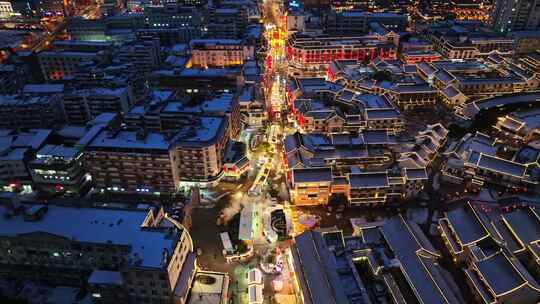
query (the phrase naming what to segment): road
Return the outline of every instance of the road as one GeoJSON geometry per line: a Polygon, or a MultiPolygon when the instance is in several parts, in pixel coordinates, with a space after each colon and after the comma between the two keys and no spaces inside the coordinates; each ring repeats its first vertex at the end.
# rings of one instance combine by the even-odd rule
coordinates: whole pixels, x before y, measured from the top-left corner
{"type": "MultiPolygon", "coordinates": [[[[234,303],[247,303],[247,297],[245,281],[246,273],[250,267],[259,267],[266,253],[280,251],[277,247],[283,249],[287,247],[289,242],[281,242],[271,243],[263,236],[263,215],[266,208],[274,202],[269,197],[278,195],[278,203],[287,198],[284,183],[283,161],[281,157],[281,150],[284,126],[282,122],[286,119],[287,107],[285,99],[287,62],[284,53],[286,30],[279,3],[274,0],[267,0],[262,4],[265,35],[268,42],[267,51],[263,58],[270,56],[269,60],[271,65],[264,68],[267,86],[265,92],[266,108],[272,113],[264,131],[264,136],[269,145],[263,145],[254,151],[250,151],[250,159],[252,167],[247,177],[242,184],[234,189],[234,184],[226,191],[232,194],[219,200],[215,206],[206,209],[196,208],[192,214],[193,226],[191,234],[197,247],[201,249],[202,254],[199,258],[199,264],[202,268],[228,272],[231,276],[231,298],[234,303]],[[249,260],[242,263],[226,264],[221,252],[222,248],[219,232],[231,229],[224,226],[213,225],[211,229],[205,225],[199,224],[216,222],[217,218],[223,219],[239,212],[246,204],[252,204],[258,215],[254,219],[253,239],[250,243],[254,250],[255,256],[249,260]]],[[[271,299],[279,296],[292,297],[292,278],[284,278],[286,291],[275,294],[271,285],[277,275],[265,274],[264,303],[272,303],[271,299]]],[[[225,192],[225,186],[221,185],[216,190],[220,192],[225,192]]],[[[282,272],[289,274],[287,270],[282,272]]]]}
{"type": "Polygon", "coordinates": [[[42,24],[45,30],[44,34],[32,47],[32,51],[38,52],[48,48],[51,43],[57,39],[60,34],[64,31],[66,26],[64,18],[59,18],[55,20],[42,21],[42,24]]]}

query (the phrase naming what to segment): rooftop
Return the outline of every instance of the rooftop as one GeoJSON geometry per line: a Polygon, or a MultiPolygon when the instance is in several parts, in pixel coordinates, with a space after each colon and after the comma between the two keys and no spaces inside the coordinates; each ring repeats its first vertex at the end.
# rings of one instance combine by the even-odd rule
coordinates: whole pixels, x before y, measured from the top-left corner
{"type": "Polygon", "coordinates": [[[46,141],[49,137],[51,135],[52,131],[48,129],[32,129],[25,132],[15,133],[9,131],[1,135],[0,136],[0,151],[6,149],[10,147],[15,148],[31,148],[35,150],[39,149],[46,141]]]}
{"type": "Polygon", "coordinates": [[[205,271],[198,271],[195,275],[191,289],[191,295],[189,304],[221,304],[224,297],[227,297],[229,278],[226,273],[221,273],[205,271]]]}
{"type": "Polygon", "coordinates": [[[477,268],[487,284],[492,288],[496,295],[501,295],[513,290],[525,282],[524,278],[522,277],[506,255],[501,250],[499,252],[481,261],[475,263],[477,268]]]}
{"type": "Polygon", "coordinates": [[[416,296],[421,303],[463,303],[459,295],[455,293],[454,286],[450,285],[445,276],[444,271],[435,261],[439,254],[433,247],[426,237],[417,225],[399,216],[386,221],[382,226],[382,233],[386,241],[400,263],[400,268],[404,273],[416,296]]]}
{"type": "Polygon", "coordinates": [[[232,112],[233,107],[235,102],[234,95],[226,93],[204,101],[195,105],[190,105],[184,102],[179,101],[175,102],[170,102],[163,108],[163,112],[178,112],[201,113],[211,113],[215,114],[220,113],[225,113],[232,112]]]}
{"type": "Polygon", "coordinates": [[[89,146],[93,148],[129,149],[141,149],[164,150],[168,150],[169,146],[169,142],[165,138],[163,134],[148,132],[145,136],[138,136],[136,131],[123,131],[125,130],[114,132],[109,130],[103,129],[91,142],[89,146]]]}
{"type": "Polygon", "coordinates": [[[351,188],[379,188],[388,187],[389,184],[387,172],[370,172],[368,173],[360,173],[350,174],[349,177],[351,188]]]}
{"type": "Polygon", "coordinates": [[[82,152],[76,148],[59,145],[52,145],[48,144],[50,145],[46,145],[38,151],[36,157],[37,157],[36,162],[41,162],[47,160],[45,159],[54,158],[58,159],[59,158],[65,161],[70,161],[76,158],[82,154],[82,152]]]}
{"type": "Polygon", "coordinates": [[[64,85],[62,84],[29,84],[24,86],[23,90],[23,94],[46,94],[63,93],[64,91],[64,85]]]}
{"type": "Polygon", "coordinates": [[[337,272],[337,266],[322,238],[321,234],[313,231],[307,231],[295,237],[295,243],[291,249],[294,262],[294,269],[300,283],[301,291],[303,294],[304,303],[309,304],[316,304],[320,303],[335,304],[349,303],[344,288],[337,272]]]}
{"type": "Polygon", "coordinates": [[[332,173],[330,168],[308,168],[304,169],[293,169],[292,174],[293,183],[326,182],[332,182],[332,173]]]}
{"type": "Polygon", "coordinates": [[[481,154],[477,163],[478,167],[499,173],[505,174],[520,178],[523,177],[527,169],[527,166],[507,160],[493,156],[489,155],[481,154]]]}
{"type": "Polygon", "coordinates": [[[228,119],[223,116],[200,116],[197,125],[187,127],[183,129],[176,135],[172,141],[176,144],[183,146],[202,146],[207,144],[207,143],[216,141],[224,135],[228,124],[228,119]]]}
{"type": "MultiPolygon", "coordinates": [[[[47,208],[42,218],[34,221],[25,221],[23,216],[0,217],[0,235],[14,237],[21,235],[42,232],[66,238],[73,241],[101,244],[109,244],[131,246],[131,251],[129,263],[135,266],[159,268],[164,267],[163,260],[163,249],[168,250],[172,255],[175,245],[174,240],[169,237],[167,232],[146,230],[140,227],[148,214],[148,211],[65,207],[52,205],[44,206],[35,205],[28,209],[47,208]]],[[[8,211],[0,206],[2,213],[8,211]]]]}
{"type": "Polygon", "coordinates": [[[447,212],[446,215],[449,223],[459,239],[460,243],[465,246],[477,241],[481,240],[489,235],[489,233],[483,225],[472,205],[469,203],[462,208],[460,208],[447,212]]]}
{"type": "Polygon", "coordinates": [[[503,219],[520,240],[526,245],[540,240],[540,218],[538,213],[535,208],[528,207],[530,208],[520,209],[515,210],[512,212],[503,214],[502,217],[503,219]]]}

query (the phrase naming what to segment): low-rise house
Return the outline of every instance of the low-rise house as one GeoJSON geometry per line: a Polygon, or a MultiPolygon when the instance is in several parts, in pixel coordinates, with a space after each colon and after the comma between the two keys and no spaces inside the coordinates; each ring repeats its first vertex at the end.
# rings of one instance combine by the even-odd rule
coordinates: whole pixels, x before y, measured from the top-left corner
{"type": "Polygon", "coordinates": [[[436,250],[417,224],[404,218],[400,215],[380,222],[358,223],[353,219],[351,219],[355,232],[360,234],[358,244],[359,250],[354,251],[355,261],[363,261],[367,268],[374,277],[383,280],[387,290],[396,301],[402,303],[418,302],[423,303],[465,303],[456,283],[438,261],[442,256],[440,252],[436,250]]]}
{"type": "Polygon", "coordinates": [[[438,228],[449,252],[459,267],[463,267],[467,284],[478,302],[483,303],[536,303],[540,297],[540,286],[538,282],[538,272],[539,262],[537,253],[538,249],[536,243],[540,237],[540,218],[536,210],[531,207],[522,207],[509,211],[494,210],[489,212],[484,209],[476,202],[467,202],[464,206],[445,212],[445,216],[439,220],[438,228]]]}
{"type": "Polygon", "coordinates": [[[505,149],[496,140],[484,134],[478,132],[474,135],[470,134],[465,135],[461,140],[452,143],[444,153],[446,160],[442,168],[442,176],[445,180],[458,183],[465,181],[472,184],[481,185],[488,183],[497,184],[506,187],[514,187],[518,186],[533,187],[539,183],[538,166],[534,163],[520,163],[513,159],[502,158],[498,152],[498,148],[505,149]]]}
{"type": "Polygon", "coordinates": [[[528,142],[537,138],[540,137],[540,110],[534,109],[532,110],[508,114],[503,117],[499,117],[494,128],[500,132],[504,136],[508,138],[517,140],[520,142],[528,142]]]}
{"type": "Polygon", "coordinates": [[[359,273],[354,264],[354,249],[347,245],[340,231],[331,231],[319,232],[310,230],[296,236],[290,250],[291,263],[294,271],[293,282],[294,290],[300,300],[299,303],[309,304],[320,303],[371,303],[365,284],[360,277],[359,273]]]}

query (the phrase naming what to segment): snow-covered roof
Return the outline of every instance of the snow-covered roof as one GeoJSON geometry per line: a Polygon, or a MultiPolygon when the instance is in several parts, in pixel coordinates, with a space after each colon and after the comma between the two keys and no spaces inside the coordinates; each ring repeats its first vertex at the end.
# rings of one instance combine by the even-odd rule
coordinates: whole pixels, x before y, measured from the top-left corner
{"type": "MultiPolygon", "coordinates": [[[[0,236],[16,237],[23,234],[37,233],[42,232],[69,239],[73,241],[98,244],[106,244],[123,245],[131,247],[128,263],[134,266],[159,268],[164,267],[163,249],[172,254],[175,246],[175,242],[166,231],[145,230],[140,227],[147,216],[148,211],[89,208],[79,208],[49,205],[46,212],[41,219],[33,221],[25,221],[23,216],[0,217],[0,236]]],[[[1,205],[0,212],[5,213],[5,209],[1,205]]]]}
{"type": "Polygon", "coordinates": [[[23,90],[23,94],[44,94],[63,93],[64,91],[64,85],[62,84],[29,84],[24,86],[23,90]]]}
{"type": "Polygon", "coordinates": [[[149,132],[145,136],[137,137],[137,132],[129,131],[120,131],[115,134],[107,129],[98,134],[90,144],[90,147],[97,148],[108,148],[143,149],[166,150],[169,148],[169,143],[162,134],[149,132]]]}
{"type": "Polygon", "coordinates": [[[227,298],[229,279],[228,274],[208,271],[198,271],[195,276],[191,290],[191,296],[188,304],[222,304],[227,298]]]}
{"type": "Polygon", "coordinates": [[[174,137],[173,142],[178,145],[183,146],[196,146],[207,145],[208,143],[212,143],[223,136],[227,127],[228,121],[226,117],[222,116],[200,116],[200,123],[195,126],[191,126],[181,131],[174,137]]]}
{"type": "Polygon", "coordinates": [[[90,284],[101,284],[118,285],[122,285],[123,283],[123,279],[121,273],[117,271],[95,270],[94,270],[90,276],[88,280],[89,285],[90,284]]]}
{"type": "Polygon", "coordinates": [[[46,145],[37,152],[35,163],[36,162],[40,162],[52,158],[60,158],[66,161],[70,161],[81,155],[81,151],[75,148],[62,145],[46,145]]]}

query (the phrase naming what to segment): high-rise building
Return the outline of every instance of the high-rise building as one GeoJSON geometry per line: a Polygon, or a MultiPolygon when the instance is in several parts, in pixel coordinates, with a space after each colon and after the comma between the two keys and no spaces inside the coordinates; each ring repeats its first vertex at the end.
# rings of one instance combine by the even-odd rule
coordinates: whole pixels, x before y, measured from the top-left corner
{"type": "Polygon", "coordinates": [[[540,29],[540,0],[517,0],[513,1],[503,0],[496,0],[494,4],[490,19],[491,25],[497,30],[503,32],[525,30],[529,30],[540,29]]]}

